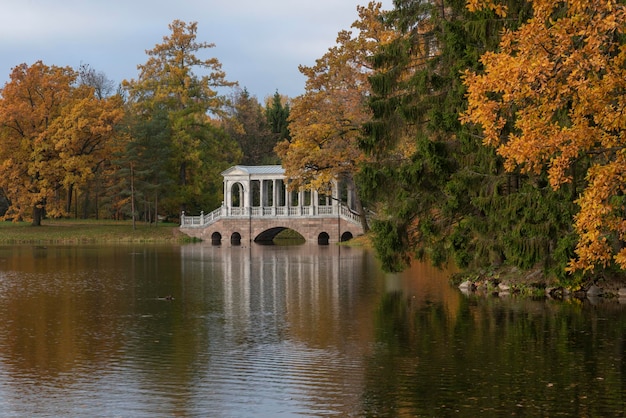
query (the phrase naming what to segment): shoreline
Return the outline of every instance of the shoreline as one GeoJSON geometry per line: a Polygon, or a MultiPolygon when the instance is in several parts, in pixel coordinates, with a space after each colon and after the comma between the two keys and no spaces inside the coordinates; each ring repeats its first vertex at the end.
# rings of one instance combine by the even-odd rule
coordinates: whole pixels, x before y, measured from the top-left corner
{"type": "MultiPolygon", "coordinates": [[[[45,219],[41,226],[34,226],[26,222],[0,222],[0,245],[67,245],[90,244],[183,244],[201,241],[188,236],[181,232],[178,224],[170,223],[148,224],[138,221],[134,230],[131,221],[56,219],[45,219]]],[[[495,296],[544,297],[553,299],[574,298],[584,298],[590,293],[595,297],[600,297],[605,300],[626,298],[626,282],[618,278],[608,279],[604,277],[580,288],[568,288],[544,276],[538,268],[525,271],[513,268],[480,272],[457,272],[450,277],[450,283],[466,294],[473,294],[479,296],[495,296]]],[[[365,234],[339,245],[372,248],[370,235],[365,234]]]]}
{"type": "Polygon", "coordinates": [[[540,269],[521,270],[513,267],[493,269],[490,273],[462,272],[453,275],[450,279],[450,283],[466,295],[502,297],[518,296],[532,298],[544,298],[556,300],[564,300],[573,299],[582,300],[587,299],[595,301],[608,301],[617,300],[621,303],[626,303],[626,282],[619,276],[607,277],[602,275],[571,287],[545,276],[540,269]]]}
{"type": "Polygon", "coordinates": [[[188,243],[197,241],[181,233],[177,224],[165,223],[154,225],[137,222],[134,230],[131,221],[59,220],[54,220],[44,220],[41,226],[33,226],[29,223],[23,222],[0,222],[0,245],[33,244],[101,244],[132,243],[188,243]]]}

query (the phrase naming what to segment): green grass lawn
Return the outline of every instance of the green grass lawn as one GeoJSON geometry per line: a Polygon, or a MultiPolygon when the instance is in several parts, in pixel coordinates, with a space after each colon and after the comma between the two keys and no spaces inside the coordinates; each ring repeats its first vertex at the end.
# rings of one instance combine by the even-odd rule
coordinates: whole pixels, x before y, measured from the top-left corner
{"type": "Polygon", "coordinates": [[[191,238],[179,232],[177,224],[162,223],[157,226],[137,222],[134,230],[131,221],[64,220],[44,220],[41,226],[35,227],[28,223],[0,222],[0,244],[42,243],[53,244],[108,243],[174,243],[193,242],[191,238]]]}

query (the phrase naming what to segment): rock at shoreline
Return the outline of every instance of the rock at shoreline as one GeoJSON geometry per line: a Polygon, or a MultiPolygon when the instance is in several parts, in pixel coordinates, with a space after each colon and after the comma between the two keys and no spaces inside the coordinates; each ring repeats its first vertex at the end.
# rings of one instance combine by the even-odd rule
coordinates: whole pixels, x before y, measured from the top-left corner
{"type": "Polygon", "coordinates": [[[459,285],[459,289],[463,290],[468,291],[475,289],[475,287],[474,283],[468,280],[466,280],[459,285]]]}
{"type": "Polygon", "coordinates": [[[510,286],[503,283],[499,283],[498,285],[498,289],[502,292],[510,292],[511,288],[510,286]]]}
{"type": "Polygon", "coordinates": [[[585,294],[589,297],[594,297],[601,296],[604,292],[602,291],[604,290],[599,287],[595,285],[591,285],[585,294]]]}

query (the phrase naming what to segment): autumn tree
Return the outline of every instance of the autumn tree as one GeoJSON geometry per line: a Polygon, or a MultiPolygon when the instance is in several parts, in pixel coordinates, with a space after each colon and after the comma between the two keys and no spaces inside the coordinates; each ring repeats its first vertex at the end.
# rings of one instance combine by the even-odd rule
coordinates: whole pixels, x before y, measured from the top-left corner
{"type": "MultiPolygon", "coordinates": [[[[388,42],[391,36],[382,23],[381,3],[372,2],[366,7],[358,7],[359,19],[351,26],[358,32],[354,36],[351,31],[341,31],[337,38],[337,45],[333,47],[312,67],[300,66],[300,71],[307,77],[305,94],[294,99],[290,109],[289,124],[291,139],[282,141],[276,148],[293,188],[310,188],[324,192],[330,190],[331,181],[346,180],[351,188],[355,188],[354,177],[365,157],[358,146],[362,125],[371,118],[368,106],[369,85],[367,79],[371,71],[371,65],[368,59],[377,45],[388,42]]],[[[356,209],[363,214],[362,208],[356,209]]]]}
{"type": "MultiPolygon", "coordinates": [[[[622,269],[626,269],[626,223],[625,208],[626,150],[624,144],[624,131],[626,127],[626,52],[624,33],[626,26],[626,9],[622,2],[611,0],[602,2],[534,0],[532,18],[518,29],[504,32],[498,51],[484,53],[481,58],[482,71],[467,71],[465,75],[469,106],[463,117],[464,122],[481,126],[484,143],[495,148],[504,159],[507,170],[535,174],[547,169],[549,183],[555,190],[570,185],[574,195],[582,186],[582,193],[576,201],[580,208],[575,218],[575,227],[579,237],[575,257],[568,266],[570,270],[593,271],[596,266],[607,267],[614,263],[622,269]],[[586,174],[586,183],[581,183],[580,178],[586,174]]],[[[471,1],[468,6],[477,10],[487,6],[505,17],[509,8],[492,1],[471,1]]]]}
{"type": "Polygon", "coordinates": [[[217,204],[221,187],[219,173],[240,157],[236,145],[226,137],[216,122],[209,115],[220,115],[224,109],[225,98],[218,93],[218,89],[235,85],[228,81],[217,58],[202,59],[197,55],[215,46],[211,43],[197,41],[197,22],[187,23],[176,20],[169,25],[172,34],[163,38],[163,42],[147,52],[149,59],[145,64],[137,66],[140,73],[138,79],[123,82],[128,95],[131,112],[138,118],[148,121],[161,111],[166,111],[168,118],[170,136],[168,146],[171,175],[177,185],[168,189],[166,200],[162,203],[170,214],[186,209],[198,211],[206,205],[217,204]]]}
{"type": "MultiPolygon", "coordinates": [[[[93,215],[97,220],[100,215],[99,210],[101,197],[105,196],[108,190],[106,182],[110,169],[111,154],[115,153],[120,148],[120,135],[117,135],[119,126],[116,126],[116,133],[114,141],[108,143],[107,150],[107,158],[100,159],[94,174],[93,179],[86,183],[79,188],[72,187],[67,193],[66,208],[67,213],[70,213],[72,204],[74,207],[74,216],[78,217],[80,208],[81,216],[85,219],[93,215]],[[71,190],[74,190],[74,199],[72,196],[71,190]]],[[[96,98],[102,100],[115,101],[117,106],[123,106],[119,88],[113,80],[109,79],[104,72],[96,70],[88,64],[81,64],[77,70],[78,75],[77,82],[77,86],[86,86],[92,89],[96,98]]]]}
{"type": "Polygon", "coordinates": [[[122,116],[120,97],[102,99],[97,97],[93,88],[77,84],[78,73],[69,67],[46,66],[40,61],[30,66],[23,64],[14,68],[10,80],[2,89],[0,103],[0,184],[11,205],[5,216],[18,219],[32,215],[32,224],[39,225],[45,213],[54,216],[64,215],[68,212],[58,197],[63,191],[69,197],[73,188],[86,184],[93,177],[99,166],[108,156],[115,126],[122,116]]]}

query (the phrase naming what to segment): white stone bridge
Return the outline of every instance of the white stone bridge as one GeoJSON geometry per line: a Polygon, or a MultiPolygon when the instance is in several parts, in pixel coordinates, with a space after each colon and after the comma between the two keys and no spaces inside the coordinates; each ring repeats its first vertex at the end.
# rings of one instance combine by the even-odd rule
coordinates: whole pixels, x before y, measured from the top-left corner
{"type": "Polygon", "coordinates": [[[239,245],[250,242],[270,242],[277,234],[285,229],[292,229],[302,235],[306,241],[323,245],[348,240],[363,233],[363,228],[359,216],[351,208],[354,198],[348,190],[341,191],[338,185],[334,184],[331,196],[323,195],[315,191],[288,191],[285,182],[284,169],[280,166],[235,166],[223,172],[225,199],[221,207],[207,214],[201,213],[198,217],[182,213],[180,229],[185,234],[219,245],[228,242],[232,245],[239,245]]]}

